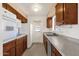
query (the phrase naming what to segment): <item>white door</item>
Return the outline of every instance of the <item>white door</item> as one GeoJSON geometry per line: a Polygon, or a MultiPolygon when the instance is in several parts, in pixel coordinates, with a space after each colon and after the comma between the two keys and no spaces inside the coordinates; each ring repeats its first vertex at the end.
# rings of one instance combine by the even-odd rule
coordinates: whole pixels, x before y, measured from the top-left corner
{"type": "Polygon", "coordinates": [[[42,24],[40,23],[33,23],[31,24],[32,28],[31,28],[32,30],[31,37],[32,35],[31,39],[32,37],[32,42],[35,43],[39,43],[43,42],[43,38],[42,31],[42,24]]]}

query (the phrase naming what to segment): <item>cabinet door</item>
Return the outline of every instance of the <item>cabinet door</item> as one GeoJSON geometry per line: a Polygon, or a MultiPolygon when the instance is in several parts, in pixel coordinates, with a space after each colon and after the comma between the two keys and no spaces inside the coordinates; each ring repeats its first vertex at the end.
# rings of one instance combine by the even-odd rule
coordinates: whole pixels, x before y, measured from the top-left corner
{"type": "Polygon", "coordinates": [[[46,37],[46,52],[48,55],[48,41],[46,37]]]}
{"type": "Polygon", "coordinates": [[[61,56],[61,55],[55,47],[51,44],[51,56],[61,56]]]}
{"type": "Polygon", "coordinates": [[[23,44],[24,48],[24,52],[27,48],[27,36],[25,36],[24,39],[24,43],[23,44]]]}
{"type": "Polygon", "coordinates": [[[46,37],[44,36],[43,35],[43,40],[45,49],[47,54],[48,54],[48,45],[47,41],[48,41],[46,37]]]}
{"type": "Polygon", "coordinates": [[[47,28],[52,28],[52,17],[48,17],[47,20],[47,28]]]}
{"type": "Polygon", "coordinates": [[[3,45],[3,55],[6,56],[15,56],[15,40],[4,44],[3,45]]]}
{"type": "Polygon", "coordinates": [[[23,51],[23,37],[16,40],[16,56],[18,56],[22,55],[23,51]]]}
{"type": "Polygon", "coordinates": [[[16,56],[21,56],[23,52],[23,49],[22,44],[18,44],[20,45],[16,45],[16,56]]]}
{"type": "Polygon", "coordinates": [[[45,36],[43,34],[43,42],[45,48],[45,36]]]}
{"type": "Polygon", "coordinates": [[[15,47],[13,48],[11,48],[10,51],[11,56],[15,56],[15,47]]]}
{"type": "Polygon", "coordinates": [[[55,56],[54,47],[51,43],[51,56],[55,56]]]}
{"type": "Polygon", "coordinates": [[[77,24],[78,22],[78,4],[76,3],[65,3],[64,6],[64,24],[77,24]]]}
{"type": "Polygon", "coordinates": [[[63,16],[64,18],[63,13],[64,7],[63,9],[64,4],[62,3],[58,3],[56,6],[56,23],[57,21],[56,25],[57,24],[63,23],[63,16]]]}
{"type": "Polygon", "coordinates": [[[4,51],[3,54],[3,56],[10,56],[10,53],[6,51],[4,51]]]}
{"type": "Polygon", "coordinates": [[[2,3],[2,7],[6,9],[7,9],[7,4],[6,3],[2,3]]]}
{"type": "Polygon", "coordinates": [[[16,45],[16,56],[20,56],[21,55],[20,46],[18,45],[16,45]]]}

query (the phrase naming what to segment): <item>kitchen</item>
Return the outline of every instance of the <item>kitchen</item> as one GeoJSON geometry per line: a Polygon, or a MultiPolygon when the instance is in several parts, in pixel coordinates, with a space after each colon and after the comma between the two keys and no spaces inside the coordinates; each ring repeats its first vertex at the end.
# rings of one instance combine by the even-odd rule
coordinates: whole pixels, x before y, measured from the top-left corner
{"type": "Polygon", "coordinates": [[[1,29],[0,28],[1,33],[2,33],[0,37],[2,38],[1,44],[2,46],[1,55],[6,56],[79,56],[79,42],[78,38],[79,36],[78,34],[79,30],[78,32],[79,27],[78,23],[79,23],[78,17],[79,11],[78,13],[79,8],[78,10],[79,4],[77,3],[1,3],[1,10],[0,8],[1,19],[0,23],[1,29]]]}

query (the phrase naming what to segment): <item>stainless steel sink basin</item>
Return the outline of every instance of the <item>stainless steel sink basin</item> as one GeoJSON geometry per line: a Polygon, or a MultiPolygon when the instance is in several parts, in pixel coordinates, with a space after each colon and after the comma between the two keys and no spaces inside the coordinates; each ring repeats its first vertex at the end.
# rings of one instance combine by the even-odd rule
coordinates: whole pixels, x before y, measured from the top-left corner
{"type": "Polygon", "coordinates": [[[16,35],[19,36],[23,34],[21,34],[16,35]]]}
{"type": "Polygon", "coordinates": [[[55,33],[50,32],[45,34],[47,34],[47,36],[59,36],[55,33]]]}

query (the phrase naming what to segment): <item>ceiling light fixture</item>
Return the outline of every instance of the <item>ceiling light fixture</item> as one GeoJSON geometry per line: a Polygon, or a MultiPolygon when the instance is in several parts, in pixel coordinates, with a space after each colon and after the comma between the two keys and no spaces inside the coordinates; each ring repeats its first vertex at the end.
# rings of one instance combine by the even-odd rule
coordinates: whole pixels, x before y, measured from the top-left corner
{"type": "Polygon", "coordinates": [[[37,11],[41,10],[41,6],[38,4],[34,4],[33,6],[33,10],[36,12],[39,12],[37,11]]]}
{"type": "Polygon", "coordinates": [[[38,12],[39,10],[36,6],[34,9],[35,12],[38,12]]]}

